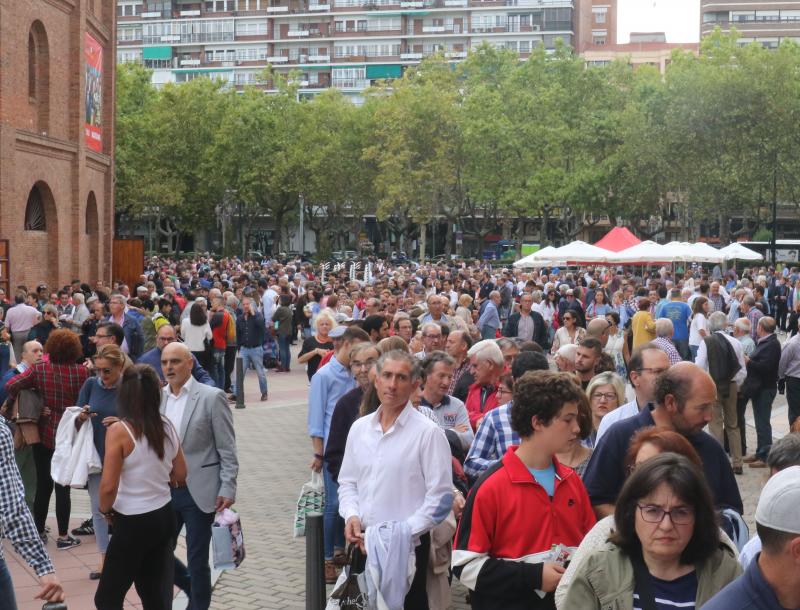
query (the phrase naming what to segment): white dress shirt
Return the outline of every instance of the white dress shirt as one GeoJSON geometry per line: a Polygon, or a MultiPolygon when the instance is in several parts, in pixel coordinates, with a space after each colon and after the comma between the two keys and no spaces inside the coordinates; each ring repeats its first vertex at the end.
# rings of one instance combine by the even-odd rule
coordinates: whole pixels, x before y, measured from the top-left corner
{"type": "Polygon", "coordinates": [[[189,394],[194,383],[193,377],[190,375],[188,380],[181,388],[177,396],[173,394],[171,387],[168,386],[167,402],[165,412],[165,414],[172,423],[177,431],[180,431],[182,421],[189,394]]]}
{"type": "Polygon", "coordinates": [[[381,406],[374,414],[360,418],[351,427],[339,476],[339,513],[346,520],[354,516],[359,517],[363,528],[386,521],[407,521],[414,536],[421,536],[446,518],[452,508],[453,492],[450,448],[444,433],[439,426],[417,410],[409,402],[391,427],[384,433],[380,424],[381,406]]]}
{"type": "MultiPolygon", "coordinates": [[[[738,362],[740,367],[732,380],[740,386],[741,386],[747,375],[746,364],[744,358],[744,350],[740,341],[724,332],[718,331],[714,334],[720,334],[732,345],[738,362]]],[[[709,371],[707,350],[705,341],[702,341],[699,346],[697,356],[695,360],[695,364],[707,372],[709,371]]]]}

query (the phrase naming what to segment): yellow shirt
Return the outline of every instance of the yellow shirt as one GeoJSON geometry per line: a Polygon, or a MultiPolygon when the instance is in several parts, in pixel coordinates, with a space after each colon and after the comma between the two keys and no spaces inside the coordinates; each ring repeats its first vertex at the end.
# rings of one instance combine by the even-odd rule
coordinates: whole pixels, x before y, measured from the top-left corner
{"type": "Polygon", "coordinates": [[[639,311],[632,317],[631,327],[633,334],[633,349],[639,346],[654,340],[657,337],[655,331],[656,327],[655,323],[649,311],[639,311]]]}

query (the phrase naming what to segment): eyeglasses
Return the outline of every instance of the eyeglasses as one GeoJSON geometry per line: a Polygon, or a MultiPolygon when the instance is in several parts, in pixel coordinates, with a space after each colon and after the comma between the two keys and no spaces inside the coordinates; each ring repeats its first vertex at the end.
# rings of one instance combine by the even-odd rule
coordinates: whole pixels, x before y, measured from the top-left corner
{"type": "Polygon", "coordinates": [[[104,334],[97,334],[94,336],[98,339],[104,338],[108,338],[112,335],[104,334]]]}
{"type": "Polygon", "coordinates": [[[660,368],[645,367],[637,369],[637,372],[641,373],[642,372],[649,372],[653,374],[654,375],[659,375],[664,372],[668,370],[667,368],[660,368]]]}
{"type": "Polygon", "coordinates": [[[616,393],[605,393],[597,392],[592,394],[592,399],[611,401],[619,399],[616,393]]]}
{"type": "Polygon", "coordinates": [[[513,394],[513,390],[502,387],[501,387],[497,389],[497,393],[498,395],[503,394],[507,394],[511,395],[513,394]]]}
{"type": "Polygon", "coordinates": [[[440,338],[443,336],[440,334],[423,334],[422,336],[426,338],[440,338]]]}
{"type": "Polygon", "coordinates": [[[364,368],[368,368],[372,367],[375,363],[377,359],[369,359],[363,362],[355,361],[351,361],[350,365],[352,369],[364,368]]]}
{"type": "Polygon", "coordinates": [[[669,516],[673,524],[680,525],[691,524],[694,520],[695,514],[693,509],[688,507],[680,507],[667,511],[659,506],[637,504],[643,520],[648,523],[661,523],[665,516],[669,516]]]}

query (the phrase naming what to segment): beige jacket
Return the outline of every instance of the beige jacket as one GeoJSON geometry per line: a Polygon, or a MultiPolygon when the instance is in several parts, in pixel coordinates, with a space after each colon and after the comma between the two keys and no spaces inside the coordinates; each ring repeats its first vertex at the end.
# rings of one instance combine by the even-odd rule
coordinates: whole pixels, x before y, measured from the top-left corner
{"type": "MultiPolygon", "coordinates": [[[[587,557],[574,576],[563,602],[563,607],[585,610],[633,610],[634,578],[633,567],[629,559],[619,548],[607,542],[604,546],[587,557]]],[[[705,562],[697,567],[698,585],[696,603],[698,609],[724,587],[741,574],[741,567],[737,560],[734,548],[723,541],[716,552],[705,562]]]]}

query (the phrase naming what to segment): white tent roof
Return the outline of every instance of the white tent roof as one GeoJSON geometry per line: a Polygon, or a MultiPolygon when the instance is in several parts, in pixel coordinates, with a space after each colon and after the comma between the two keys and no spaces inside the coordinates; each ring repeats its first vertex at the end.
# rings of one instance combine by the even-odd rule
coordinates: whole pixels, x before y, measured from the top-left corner
{"type": "Polygon", "coordinates": [[[551,264],[558,263],[564,264],[562,260],[553,259],[549,257],[557,250],[551,246],[547,246],[515,262],[513,265],[518,268],[525,268],[547,266],[551,264]]]}
{"type": "Polygon", "coordinates": [[[672,241],[664,246],[670,250],[672,261],[681,261],[698,262],[698,253],[692,250],[692,244],[685,242],[672,241]]]}
{"type": "Polygon", "coordinates": [[[609,256],[608,261],[614,263],[658,263],[671,262],[675,259],[669,248],[652,241],[645,241],[617,253],[613,253],[609,256]]]}
{"type": "Polygon", "coordinates": [[[556,249],[551,255],[553,259],[581,263],[599,263],[606,262],[608,258],[616,253],[595,246],[579,240],[556,249]]]}
{"type": "Polygon", "coordinates": [[[717,249],[704,242],[696,242],[691,245],[691,249],[698,255],[698,262],[711,262],[718,263],[723,262],[725,256],[717,249]]]}
{"type": "Polygon", "coordinates": [[[727,260],[734,259],[749,261],[763,260],[763,255],[740,244],[735,242],[721,249],[720,252],[727,260]]]}

